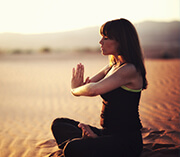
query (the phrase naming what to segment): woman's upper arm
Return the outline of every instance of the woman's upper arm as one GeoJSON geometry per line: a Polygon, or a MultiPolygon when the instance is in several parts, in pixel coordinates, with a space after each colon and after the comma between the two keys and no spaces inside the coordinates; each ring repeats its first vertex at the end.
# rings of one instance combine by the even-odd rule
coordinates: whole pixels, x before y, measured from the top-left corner
{"type": "Polygon", "coordinates": [[[96,75],[91,78],[90,77],[90,82],[97,82],[104,78],[105,77],[107,73],[110,69],[111,68],[110,65],[106,65],[104,68],[99,71],[96,75]]]}
{"type": "Polygon", "coordinates": [[[93,86],[93,91],[94,95],[98,95],[106,93],[119,87],[123,85],[127,85],[127,84],[131,83],[131,81],[136,73],[136,69],[133,65],[129,64],[131,65],[126,65],[121,68],[120,68],[111,75],[106,78],[103,79],[98,82],[96,82],[93,86]]]}

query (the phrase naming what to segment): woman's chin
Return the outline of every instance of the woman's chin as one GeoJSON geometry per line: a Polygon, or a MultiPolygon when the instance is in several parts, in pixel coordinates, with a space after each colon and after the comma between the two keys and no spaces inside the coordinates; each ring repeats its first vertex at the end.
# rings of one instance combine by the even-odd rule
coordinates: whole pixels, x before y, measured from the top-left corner
{"type": "Polygon", "coordinates": [[[101,54],[103,55],[107,55],[102,49],[101,54]]]}

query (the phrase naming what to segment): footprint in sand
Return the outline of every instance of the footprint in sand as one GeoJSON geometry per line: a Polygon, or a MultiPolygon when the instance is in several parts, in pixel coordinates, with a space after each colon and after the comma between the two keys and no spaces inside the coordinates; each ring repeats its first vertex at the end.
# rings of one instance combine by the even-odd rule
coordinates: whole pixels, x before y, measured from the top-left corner
{"type": "Polygon", "coordinates": [[[59,150],[55,152],[50,155],[49,157],[64,157],[63,152],[62,154],[62,150],[59,150]]]}
{"type": "Polygon", "coordinates": [[[46,148],[48,148],[56,146],[56,143],[54,139],[49,139],[51,140],[48,140],[37,145],[37,147],[46,148]]]}
{"type": "Polygon", "coordinates": [[[160,130],[162,131],[152,131],[145,137],[143,138],[145,139],[149,139],[154,140],[162,136],[165,132],[165,130],[160,130]]]}

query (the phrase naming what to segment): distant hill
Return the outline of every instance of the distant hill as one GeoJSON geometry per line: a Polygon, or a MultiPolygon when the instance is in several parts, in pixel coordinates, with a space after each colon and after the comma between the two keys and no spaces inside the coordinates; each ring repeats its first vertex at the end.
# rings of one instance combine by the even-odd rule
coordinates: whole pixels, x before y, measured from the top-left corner
{"type": "Polygon", "coordinates": [[[137,29],[140,39],[141,43],[145,53],[145,56],[150,57],[180,57],[180,21],[166,22],[159,22],[145,21],[147,22],[140,23],[135,25],[137,29]]]}
{"type": "MultiPolygon", "coordinates": [[[[4,49],[8,49],[10,50],[15,49],[34,50],[38,50],[44,47],[48,47],[51,49],[76,49],[91,48],[95,48],[99,47],[99,43],[100,38],[99,31],[99,27],[89,27],[91,28],[86,28],[78,30],[63,32],[56,33],[36,34],[26,34],[4,33],[0,33],[0,50],[4,49]]],[[[135,24],[139,35],[142,46],[147,57],[152,57],[158,53],[167,53],[174,57],[179,56],[180,42],[180,21],[168,22],[159,22],[148,21],[144,22],[135,24]]]]}
{"type": "Polygon", "coordinates": [[[71,31],[54,33],[36,34],[22,34],[8,33],[4,33],[0,34],[0,48],[7,49],[5,48],[12,49],[39,49],[43,47],[49,47],[53,49],[69,49],[76,48],[93,47],[97,47],[98,45],[98,41],[100,38],[99,32],[99,28],[97,27],[92,27],[88,28],[83,28],[85,29],[71,31]]]}

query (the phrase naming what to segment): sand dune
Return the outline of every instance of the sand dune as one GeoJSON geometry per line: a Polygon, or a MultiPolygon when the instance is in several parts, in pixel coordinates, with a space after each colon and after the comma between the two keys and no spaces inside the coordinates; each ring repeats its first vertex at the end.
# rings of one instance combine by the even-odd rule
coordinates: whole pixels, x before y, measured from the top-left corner
{"type": "MultiPolygon", "coordinates": [[[[45,157],[58,155],[58,149],[51,133],[50,129],[51,123],[55,118],[64,116],[78,120],[99,127],[99,115],[101,107],[101,99],[98,97],[89,98],[83,97],[77,98],[72,96],[70,92],[70,84],[71,70],[73,66],[80,62],[84,63],[86,76],[91,76],[97,71],[94,71],[101,68],[108,62],[106,57],[90,55],[88,56],[69,56],[55,55],[35,56],[0,56],[0,136],[0,157],[45,157]]],[[[141,157],[178,157],[179,151],[179,139],[180,135],[179,118],[180,108],[179,110],[180,98],[179,99],[180,91],[180,60],[175,59],[173,60],[146,60],[147,74],[149,85],[147,90],[143,92],[140,104],[140,115],[144,127],[142,131],[144,142],[144,149],[141,157]]]]}

